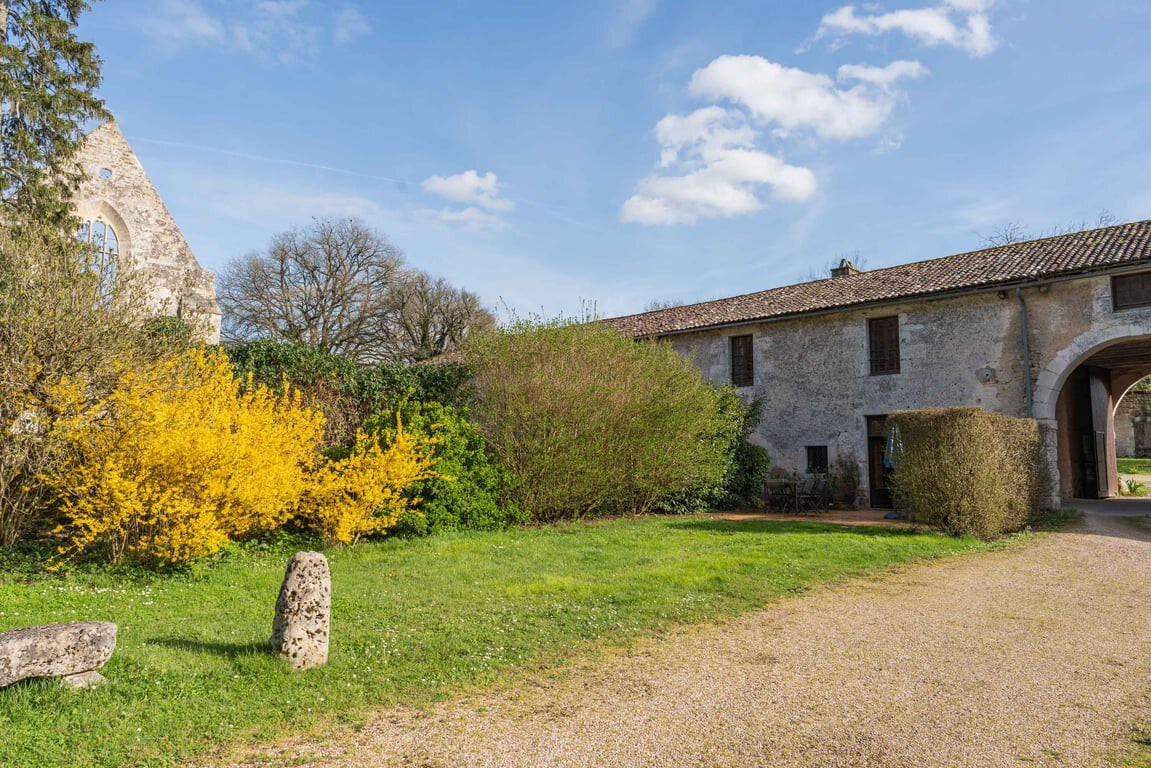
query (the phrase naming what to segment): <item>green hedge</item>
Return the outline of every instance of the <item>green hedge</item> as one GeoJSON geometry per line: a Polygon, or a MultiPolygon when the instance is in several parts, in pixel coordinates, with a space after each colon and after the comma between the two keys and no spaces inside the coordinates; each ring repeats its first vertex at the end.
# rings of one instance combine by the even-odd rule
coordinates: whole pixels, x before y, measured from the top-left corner
{"type": "Polygon", "coordinates": [[[898,505],[906,512],[911,520],[939,527],[953,535],[973,534],[988,539],[1021,529],[1041,513],[1050,495],[1050,479],[1044,456],[1040,428],[1036,420],[1012,418],[974,407],[898,412],[889,417],[895,462],[892,483],[898,505]]]}

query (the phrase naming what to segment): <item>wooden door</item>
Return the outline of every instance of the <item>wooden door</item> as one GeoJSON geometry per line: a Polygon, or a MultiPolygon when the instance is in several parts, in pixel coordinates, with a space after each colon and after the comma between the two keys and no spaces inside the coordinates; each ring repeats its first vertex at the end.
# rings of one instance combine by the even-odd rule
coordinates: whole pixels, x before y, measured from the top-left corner
{"type": "Polygon", "coordinates": [[[1109,498],[1118,495],[1118,474],[1115,453],[1114,426],[1114,409],[1110,386],[1110,370],[1092,367],[1087,370],[1089,377],[1095,472],[1097,489],[1094,498],[1109,498]]]}
{"type": "Polygon", "coordinates": [[[886,459],[888,442],[886,416],[868,416],[867,421],[868,445],[868,466],[870,505],[874,508],[892,508],[893,504],[890,489],[890,472],[886,459]]]}

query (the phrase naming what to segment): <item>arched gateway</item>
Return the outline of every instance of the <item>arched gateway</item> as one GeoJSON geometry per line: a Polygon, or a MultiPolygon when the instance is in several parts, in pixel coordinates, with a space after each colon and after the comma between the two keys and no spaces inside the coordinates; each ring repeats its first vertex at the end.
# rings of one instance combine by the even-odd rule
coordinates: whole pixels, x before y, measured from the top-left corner
{"type": "Polygon", "coordinates": [[[762,397],[764,418],[752,438],[767,448],[775,466],[798,472],[854,466],[861,479],[861,499],[876,505],[887,503],[885,458],[886,416],[893,411],[971,405],[1018,417],[1034,416],[1048,428],[1050,464],[1061,496],[1105,497],[1117,492],[1114,449],[1114,407],[1128,387],[1151,370],[1151,221],[1141,221],[864,272],[842,264],[829,278],[728,298],[612,319],[607,322],[638,338],[667,339],[716,383],[736,385],[745,395],[762,397]]]}
{"type": "MultiPolygon", "coordinates": [[[[1056,355],[1041,371],[1035,386],[1035,416],[1051,431],[1050,462],[1057,471],[1061,497],[1106,498],[1118,495],[1115,412],[1122,398],[1135,383],[1151,374],[1151,327],[1140,312],[1139,322],[1106,324],[1083,334],[1056,355]]],[[[1114,317],[1118,322],[1129,317],[1115,312],[1114,317]]]]}

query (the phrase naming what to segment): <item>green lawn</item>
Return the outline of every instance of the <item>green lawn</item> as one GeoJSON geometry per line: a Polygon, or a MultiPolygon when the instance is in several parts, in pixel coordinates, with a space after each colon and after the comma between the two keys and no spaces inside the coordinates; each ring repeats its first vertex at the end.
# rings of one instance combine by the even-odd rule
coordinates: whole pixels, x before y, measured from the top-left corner
{"type": "Polygon", "coordinates": [[[1118,474],[1125,475],[1137,474],[1144,475],[1151,475],[1151,458],[1118,458],[1118,474]]]}
{"type": "Polygon", "coordinates": [[[289,550],[236,553],[198,574],[134,578],[94,572],[31,577],[0,569],[0,630],[44,622],[102,619],[120,624],[120,644],[104,671],[111,683],[94,691],[65,691],[49,681],[30,681],[0,691],[0,762],[6,767],[171,765],[235,739],[275,737],[289,723],[306,728],[361,721],[369,705],[428,702],[467,685],[484,684],[531,664],[555,664],[574,651],[589,651],[597,639],[616,643],[674,624],[730,615],[828,581],[890,565],[984,548],[980,542],[893,529],[832,526],[805,522],[731,522],[699,517],[663,517],[385,542],[329,552],[334,577],[333,638],[329,665],[306,673],[291,673],[265,651],[275,600],[289,550]]]}

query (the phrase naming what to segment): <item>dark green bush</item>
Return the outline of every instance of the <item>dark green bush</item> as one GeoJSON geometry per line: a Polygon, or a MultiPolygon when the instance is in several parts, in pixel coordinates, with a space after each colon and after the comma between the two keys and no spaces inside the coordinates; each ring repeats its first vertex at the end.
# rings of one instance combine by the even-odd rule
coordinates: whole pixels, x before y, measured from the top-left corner
{"type": "Polygon", "coordinates": [[[762,399],[756,398],[746,405],[734,390],[725,389],[725,397],[735,401],[727,406],[736,414],[740,428],[728,448],[729,462],[722,488],[722,494],[716,503],[719,508],[730,509],[762,506],[764,485],[771,463],[770,456],[765,448],[750,442],[749,438],[762,419],[762,399]]]}
{"type": "Polygon", "coordinates": [[[858,504],[862,478],[860,466],[854,453],[850,452],[837,453],[830,470],[829,475],[830,486],[829,491],[832,504],[840,508],[856,508],[858,504]]]}
{"type": "Polygon", "coordinates": [[[435,401],[455,405],[463,403],[470,374],[464,365],[456,363],[441,364],[427,363],[416,364],[392,363],[368,366],[355,364],[339,356],[308,345],[262,340],[228,346],[226,351],[238,375],[252,375],[254,382],[279,391],[286,380],[291,387],[301,392],[307,404],[323,411],[326,418],[325,443],[328,448],[346,448],[354,442],[356,432],[371,414],[386,411],[394,412],[404,401],[435,401]]]}
{"type": "MultiPolygon", "coordinates": [[[[460,529],[493,530],[507,528],[523,521],[523,516],[515,505],[508,500],[512,477],[487,448],[482,433],[460,410],[434,402],[407,402],[400,407],[403,430],[432,437],[435,441],[436,471],[443,476],[417,482],[410,490],[411,496],[419,499],[417,514],[409,514],[402,518],[395,532],[402,535],[422,535],[460,529]]],[[[365,429],[382,435],[385,440],[396,432],[395,412],[384,412],[367,419],[365,429]]]]}
{"type": "Polygon", "coordinates": [[[936,526],[953,535],[973,534],[987,540],[1020,529],[1041,515],[1051,490],[1039,424],[1035,420],[1012,418],[977,408],[951,408],[895,413],[888,418],[894,449],[893,487],[896,500],[912,520],[936,526]]]}
{"type": "Polygon", "coordinates": [[[638,343],[602,323],[523,323],[501,331],[474,336],[466,357],[475,373],[475,417],[490,445],[517,479],[512,497],[537,520],[545,521],[617,513],[640,513],[659,508],[660,500],[723,481],[729,465],[729,448],[741,425],[724,406],[724,397],[667,343],[638,343]]]}

